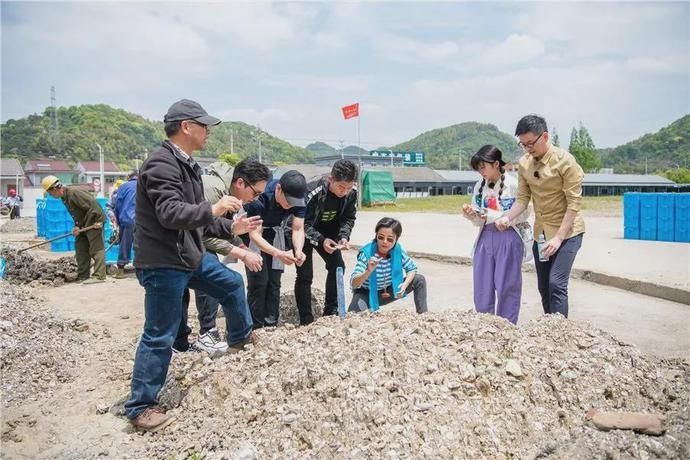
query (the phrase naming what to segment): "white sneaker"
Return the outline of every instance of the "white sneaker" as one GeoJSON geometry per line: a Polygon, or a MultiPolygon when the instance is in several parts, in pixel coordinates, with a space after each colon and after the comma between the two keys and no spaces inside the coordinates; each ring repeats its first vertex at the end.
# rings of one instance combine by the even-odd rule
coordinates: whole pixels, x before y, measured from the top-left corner
{"type": "Polygon", "coordinates": [[[132,263],[128,263],[124,266],[124,270],[127,271],[134,271],[135,269],[134,265],[132,263]]]}
{"type": "Polygon", "coordinates": [[[196,348],[207,352],[212,359],[227,353],[228,349],[228,345],[226,341],[221,339],[220,335],[216,327],[206,333],[198,337],[197,341],[193,344],[196,348]]]}

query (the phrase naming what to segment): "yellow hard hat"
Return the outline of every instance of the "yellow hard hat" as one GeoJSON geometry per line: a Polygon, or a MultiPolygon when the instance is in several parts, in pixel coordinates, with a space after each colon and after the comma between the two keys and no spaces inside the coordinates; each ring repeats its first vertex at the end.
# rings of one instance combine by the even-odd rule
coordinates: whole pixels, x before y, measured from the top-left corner
{"type": "Polygon", "coordinates": [[[49,175],[42,179],[42,188],[46,191],[48,191],[60,183],[60,181],[58,177],[51,175],[49,175]]]}
{"type": "Polygon", "coordinates": [[[119,179],[114,182],[114,190],[117,190],[124,182],[124,180],[120,179],[119,179]]]}

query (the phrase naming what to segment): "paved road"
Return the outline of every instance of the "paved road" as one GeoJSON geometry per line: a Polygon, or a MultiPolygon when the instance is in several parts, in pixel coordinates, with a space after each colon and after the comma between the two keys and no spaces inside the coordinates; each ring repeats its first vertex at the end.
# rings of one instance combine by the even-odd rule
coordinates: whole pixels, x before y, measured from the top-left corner
{"type": "MultiPolygon", "coordinates": [[[[622,239],[622,217],[585,217],[587,229],[582,246],[575,261],[575,268],[678,288],[690,291],[690,244],[629,240],[622,239]]],[[[476,228],[467,220],[459,216],[444,214],[359,212],[352,240],[356,243],[364,242],[373,237],[373,231],[376,223],[381,217],[388,216],[398,218],[403,225],[402,242],[407,250],[412,251],[441,254],[451,256],[468,256],[477,232],[476,228]]]]}

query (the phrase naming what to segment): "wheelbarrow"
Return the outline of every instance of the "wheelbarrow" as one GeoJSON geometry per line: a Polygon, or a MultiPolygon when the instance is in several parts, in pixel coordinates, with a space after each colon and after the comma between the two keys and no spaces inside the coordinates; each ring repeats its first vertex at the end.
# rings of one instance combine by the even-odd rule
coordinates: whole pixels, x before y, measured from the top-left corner
{"type": "MultiPolygon", "coordinates": [[[[19,254],[31,249],[68,237],[74,234],[70,232],[52,238],[42,242],[25,247],[16,251],[16,254],[19,254]]],[[[7,261],[4,257],[0,257],[0,278],[4,278],[7,268],[7,261]]],[[[102,224],[98,223],[87,227],[81,228],[77,230],[77,235],[84,232],[89,230],[101,228],[102,224]]]]}

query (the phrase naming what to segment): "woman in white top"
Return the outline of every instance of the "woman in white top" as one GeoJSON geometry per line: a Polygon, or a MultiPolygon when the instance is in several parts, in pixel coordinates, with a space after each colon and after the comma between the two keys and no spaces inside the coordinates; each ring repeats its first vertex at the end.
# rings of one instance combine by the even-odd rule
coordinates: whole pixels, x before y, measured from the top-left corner
{"type": "Polygon", "coordinates": [[[496,146],[484,145],[471,159],[471,167],[482,175],[482,179],[475,184],[471,205],[463,205],[463,215],[481,228],[473,249],[473,274],[475,307],[478,312],[496,314],[516,324],[519,316],[522,286],[521,266],[524,259],[531,257],[531,251],[526,249],[522,239],[532,237],[526,222],[527,212],[514,221],[514,225],[505,231],[499,231],[493,223],[509,211],[516,200],[518,185],[517,179],[505,173],[502,153],[496,146]]]}

